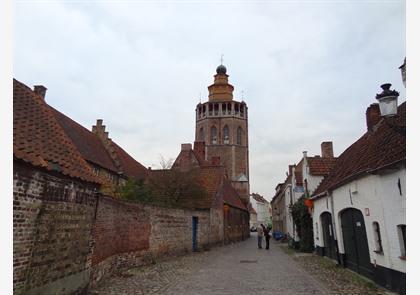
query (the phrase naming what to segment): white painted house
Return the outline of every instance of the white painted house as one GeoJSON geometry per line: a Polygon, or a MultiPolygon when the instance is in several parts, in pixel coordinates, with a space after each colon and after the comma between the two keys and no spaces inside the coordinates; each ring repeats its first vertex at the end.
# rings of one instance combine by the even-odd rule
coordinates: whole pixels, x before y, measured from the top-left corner
{"type": "MultiPolygon", "coordinates": [[[[405,102],[398,107],[398,113],[392,117],[382,117],[379,104],[371,104],[366,111],[367,132],[343,152],[338,158],[336,166],[322,182],[312,196],[313,208],[314,243],[318,254],[328,256],[336,260],[342,265],[359,273],[392,290],[405,294],[405,279],[406,259],[405,250],[406,240],[405,236],[406,218],[406,193],[405,189],[406,175],[405,160],[406,156],[405,117],[405,102]]],[[[383,93],[377,96],[399,96],[394,92],[385,89],[383,93]]]]}
{"type": "Polygon", "coordinates": [[[262,223],[266,225],[270,223],[271,223],[271,209],[270,204],[265,198],[260,195],[256,193],[252,193],[250,197],[250,201],[257,214],[257,223],[260,224],[262,223]]]}

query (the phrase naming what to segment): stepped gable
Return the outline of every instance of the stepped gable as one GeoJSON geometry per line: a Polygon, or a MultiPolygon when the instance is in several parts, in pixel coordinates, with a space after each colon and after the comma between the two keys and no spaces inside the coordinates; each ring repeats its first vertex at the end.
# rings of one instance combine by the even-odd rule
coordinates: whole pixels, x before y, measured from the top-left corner
{"type": "Polygon", "coordinates": [[[392,166],[394,164],[405,162],[406,156],[406,103],[404,102],[398,108],[398,116],[395,118],[391,118],[390,122],[386,122],[383,118],[376,124],[372,130],[368,131],[360,138],[350,146],[339,156],[335,167],[325,179],[321,183],[313,194],[314,197],[321,195],[327,191],[345,184],[353,179],[380,169],[392,166]]]}
{"type": "Polygon", "coordinates": [[[102,143],[100,139],[93,133],[84,127],[55,109],[50,107],[56,118],[59,123],[67,135],[72,141],[84,158],[86,160],[116,173],[118,172],[118,170],[102,143]]]}
{"type": "Polygon", "coordinates": [[[95,176],[87,163],[76,147],[65,133],[57,121],[51,109],[45,102],[42,96],[38,95],[28,87],[22,83],[14,79],[13,82],[13,153],[15,158],[45,169],[58,172],[71,177],[94,183],[101,183],[100,179],[95,176]]]}

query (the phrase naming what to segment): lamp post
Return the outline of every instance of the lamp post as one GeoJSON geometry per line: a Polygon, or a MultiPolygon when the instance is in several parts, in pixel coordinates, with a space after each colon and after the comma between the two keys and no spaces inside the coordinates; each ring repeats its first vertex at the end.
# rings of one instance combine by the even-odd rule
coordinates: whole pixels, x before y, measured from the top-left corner
{"type": "Polygon", "coordinates": [[[395,90],[390,90],[390,88],[392,84],[388,83],[381,85],[382,91],[383,89],[382,93],[376,95],[376,99],[378,100],[381,114],[384,117],[393,117],[397,115],[398,99],[399,94],[400,93],[395,90]]]}

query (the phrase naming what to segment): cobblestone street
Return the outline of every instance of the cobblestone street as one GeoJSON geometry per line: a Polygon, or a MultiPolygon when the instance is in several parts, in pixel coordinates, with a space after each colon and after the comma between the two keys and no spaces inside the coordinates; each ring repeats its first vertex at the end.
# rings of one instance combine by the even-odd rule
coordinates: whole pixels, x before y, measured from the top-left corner
{"type": "Polygon", "coordinates": [[[329,294],[326,289],[304,270],[299,265],[291,256],[286,254],[275,241],[271,244],[271,250],[257,249],[256,237],[253,235],[246,241],[223,247],[214,248],[207,252],[196,253],[182,257],[169,259],[165,261],[159,261],[152,266],[132,269],[112,278],[106,280],[96,289],[91,292],[95,294],[286,294],[329,294]]]}

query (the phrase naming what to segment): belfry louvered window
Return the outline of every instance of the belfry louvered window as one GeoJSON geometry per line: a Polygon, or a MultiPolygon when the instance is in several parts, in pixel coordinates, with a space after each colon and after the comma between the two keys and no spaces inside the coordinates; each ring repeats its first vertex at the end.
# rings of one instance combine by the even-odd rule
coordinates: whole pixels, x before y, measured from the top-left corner
{"type": "Polygon", "coordinates": [[[229,144],[229,127],[226,125],[223,129],[223,138],[224,144],[229,144]]]}
{"type": "Polygon", "coordinates": [[[211,143],[213,144],[217,144],[217,131],[216,127],[212,126],[214,127],[211,127],[211,143]]]}
{"type": "Polygon", "coordinates": [[[240,127],[238,127],[237,132],[237,145],[242,145],[242,128],[240,127]]]}

